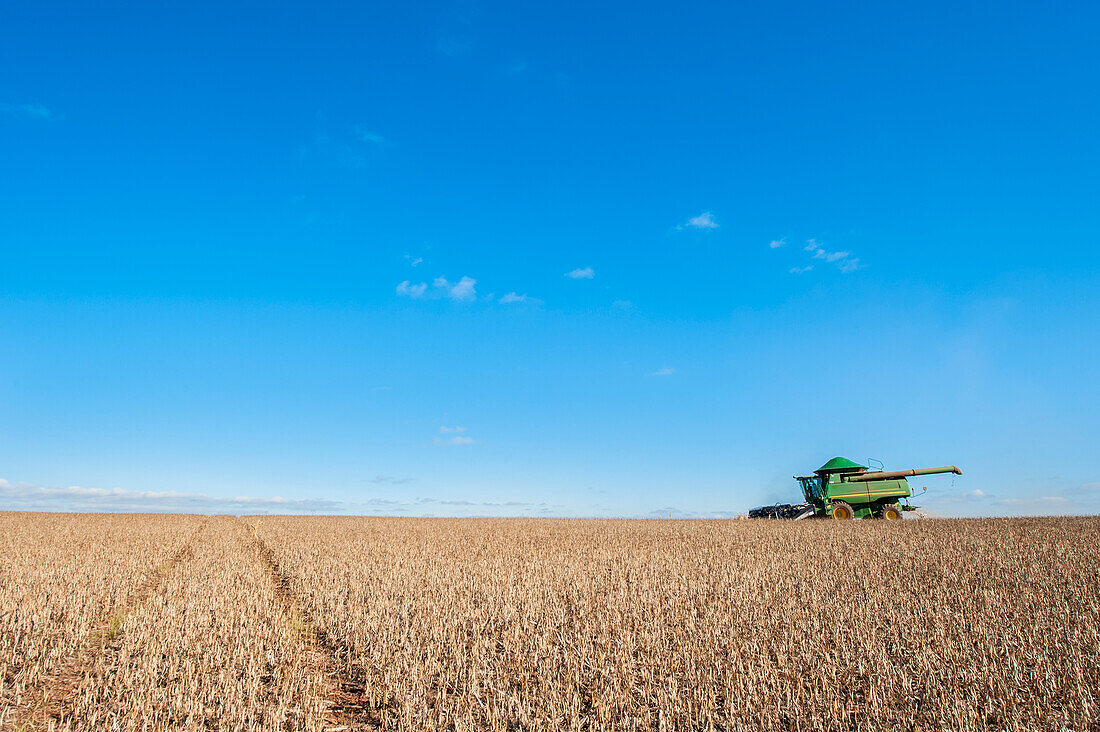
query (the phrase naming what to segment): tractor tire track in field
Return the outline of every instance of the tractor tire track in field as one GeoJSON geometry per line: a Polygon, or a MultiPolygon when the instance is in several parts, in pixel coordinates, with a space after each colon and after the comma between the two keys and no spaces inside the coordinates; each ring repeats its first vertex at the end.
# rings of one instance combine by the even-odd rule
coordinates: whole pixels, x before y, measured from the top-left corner
{"type": "Polygon", "coordinates": [[[93,672],[106,657],[108,647],[120,634],[126,618],[131,612],[163,587],[172,571],[193,556],[193,546],[210,519],[204,519],[183,544],[139,583],[125,599],[105,614],[100,623],[92,630],[74,653],[68,657],[56,674],[46,677],[33,689],[28,689],[29,703],[17,712],[13,727],[19,730],[33,730],[55,726],[72,718],[72,697],[77,691],[81,681],[88,672],[93,672]]]}
{"type": "Polygon", "coordinates": [[[351,732],[384,729],[384,720],[372,711],[368,696],[368,679],[341,660],[350,656],[349,649],[320,627],[308,616],[298,595],[293,588],[288,574],[282,570],[273,551],[259,536],[255,526],[242,520],[252,533],[253,547],[268,572],[277,596],[284,604],[291,615],[299,620],[303,636],[308,640],[310,661],[321,671],[329,687],[326,697],[327,723],[324,729],[330,732],[351,732]]]}

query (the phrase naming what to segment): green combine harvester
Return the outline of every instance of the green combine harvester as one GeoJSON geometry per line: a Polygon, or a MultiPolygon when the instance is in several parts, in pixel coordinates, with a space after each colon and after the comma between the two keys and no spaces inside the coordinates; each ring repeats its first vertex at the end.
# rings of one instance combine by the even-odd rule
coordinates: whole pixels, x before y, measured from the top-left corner
{"type": "Polygon", "coordinates": [[[947,473],[961,475],[962,471],[956,466],[889,471],[877,470],[869,472],[867,467],[842,457],[834,457],[814,472],[813,476],[794,476],[801,486],[806,503],[800,504],[780,504],[752,509],[749,513],[750,518],[800,519],[831,516],[839,520],[849,520],[857,518],[880,518],[888,520],[900,520],[904,512],[916,509],[907,502],[911,494],[907,477],[912,476],[947,473]]]}

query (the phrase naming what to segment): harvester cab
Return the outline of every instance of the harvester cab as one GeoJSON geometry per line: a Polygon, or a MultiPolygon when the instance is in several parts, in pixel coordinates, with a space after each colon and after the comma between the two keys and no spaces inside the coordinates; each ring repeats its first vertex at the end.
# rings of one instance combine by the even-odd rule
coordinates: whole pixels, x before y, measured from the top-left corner
{"type": "Polygon", "coordinates": [[[830,516],[841,521],[859,518],[882,518],[888,520],[899,520],[903,513],[917,508],[907,503],[911,493],[907,477],[943,473],[963,474],[957,466],[951,466],[894,471],[874,470],[843,457],[834,457],[809,476],[795,476],[801,487],[805,503],[798,505],[779,505],[753,509],[748,515],[753,518],[788,518],[799,519],[830,516]]]}

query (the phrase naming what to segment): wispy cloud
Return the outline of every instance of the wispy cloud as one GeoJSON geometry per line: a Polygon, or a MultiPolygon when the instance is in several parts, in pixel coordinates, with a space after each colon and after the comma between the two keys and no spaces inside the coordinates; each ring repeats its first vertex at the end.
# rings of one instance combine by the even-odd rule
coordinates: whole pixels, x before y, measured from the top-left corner
{"type": "Polygon", "coordinates": [[[410,267],[416,267],[424,261],[423,257],[414,257],[408,254],[403,255],[407,261],[408,260],[410,267]]]}
{"type": "Polygon", "coordinates": [[[441,505],[451,506],[482,507],[531,507],[537,505],[533,503],[517,501],[494,502],[486,501],[473,501],[462,499],[454,499],[434,500],[429,501],[441,505]]]}
{"type": "Polygon", "coordinates": [[[565,276],[574,279],[594,279],[594,271],[592,267],[584,267],[575,269],[565,274],[565,276]]]}
{"type": "Polygon", "coordinates": [[[1035,496],[1004,495],[998,492],[991,493],[980,488],[923,494],[920,502],[929,504],[935,514],[943,516],[952,515],[1039,515],[1058,514],[1067,512],[1092,513],[1096,512],[1096,505],[1091,499],[1095,497],[1078,487],[1063,486],[1066,494],[1051,493],[1035,496]]]}
{"type": "MultiPolygon", "coordinates": [[[[330,162],[347,168],[358,169],[364,168],[380,148],[391,147],[395,144],[386,137],[360,126],[352,128],[342,127],[335,130],[323,131],[315,135],[312,141],[299,147],[298,151],[301,159],[330,162]]],[[[327,123],[327,116],[320,114],[319,119],[327,123]]]]}
{"type": "Polygon", "coordinates": [[[423,282],[416,284],[411,284],[409,280],[405,280],[398,284],[396,288],[396,294],[416,299],[421,298],[424,296],[428,286],[423,282]]]}
{"type": "MultiPolygon", "coordinates": [[[[460,302],[471,302],[479,300],[483,302],[496,302],[507,305],[516,304],[541,305],[544,300],[512,291],[499,297],[492,293],[485,294],[479,298],[476,288],[477,280],[464,275],[455,283],[443,276],[434,279],[430,287],[426,282],[414,283],[409,280],[404,280],[395,287],[396,295],[417,299],[449,299],[460,302]]],[[[412,266],[419,264],[420,258],[411,261],[412,266]]]]}
{"type": "Polygon", "coordinates": [[[439,428],[439,433],[444,436],[438,436],[433,439],[433,444],[439,446],[460,446],[471,445],[475,443],[474,439],[466,434],[467,430],[464,426],[448,426],[444,425],[439,428]]]}
{"type": "Polygon", "coordinates": [[[52,121],[60,118],[53,111],[43,105],[35,103],[11,104],[0,104],[0,109],[9,114],[26,118],[43,121],[52,121]]]}
{"type": "Polygon", "coordinates": [[[536,305],[542,304],[543,300],[525,295],[519,295],[514,292],[510,292],[500,297],[499,302],[503,304],[522,303],[536,305]]]}
{"type": "Polygon", "coordinates": [[[786,239],[774,239],[769,242],[769,248],[773,249],[782,248],[786,243],[786,239]]]}
{"type": "Polygon", "coordinates": [[[652,376],[669,376],[675,374],[675,369],[670,367],[663,367],[651,373],[652,376]]]}
{"type": "MultiPolygon", "coordinates": [[[[24,483],[14,484],[0,478],[0,510],[86,512],[231,514],[240,515],[279,514],[380,515],[395,516],[424,515],[474,516],[547,515],[559,511],[561,505],[513,500],[496,500],[422,497],[416,498],[377,496],[354,501],[248,496],[218,497],[196,492],[144,491],[77,487],[49,488],[24,483]]],[[[399,485],[409,483],[411,479],[380,475],[368,482],[381,485],[399,485]]]]}
{"type": "Polygon", "coordinates": [[[852,257],[850,251],[829,251],[822,247],[817,240],[810,238],[802,249],[812,255],[813,259],[822,260],[828,263],[835,264],[840,271],[845,274],[862,268],[863,266],[858,258],[852,257]]]}
{"type": "Polygon", "coordinates": [[[715,220],[713,212],[709,211],[705,211],[693,217],[683,224],[677,225],[676,230],[682,230],[686,228],[697,229],[714,229],[719,228],[719,223],[715,220]]]}
{"type": "Polygon", "coordinates": [[[456,435],[458,436],[444,437],[439,437],[433,438],[433,444],[439,446],[463,446],[475,444],[474,438],[466,435],[456,435]]]}
{"type": "Polygon", "coordinates": [[[701,519],[730,518],[740,515],[735,511],[715,511],[701,512],[689,510],[685,510],[675,506],[667,506],[655,509],[642,516],[646,518],[661,519],[701,519]]]}
{"type": "Polygon", "coordinates": [[[798,266],[790,268],[789,272],[793,274],[802,274],[808,272],[813,269],[813,265],[806,265],[804,266],[798,266]]]}
{"type": "Polygon", "coordinates": [[[467,301],[474,300],[476,296],[475,286],[476,280],[467,276],[463,276],[457,283],[451,283],[445,277],[439,276],[433,282],[433,287],[442,292],[444,296],[450,299],[458,301],[467,301]]]}
{"type": "Polygon", "coordinates": [[[58,488],[37,486],[30,484],[12,484],[0,478],[0,508],[15,510],[73,511],[77,512],[98,511],[173,513],[331,513],[340,508],[340,502],[322,499],[291,499],[278,496],[268,497],[245,496],[217,497],[206,494],[170,491],[138,491],[118,488],[106,489],[71,486],[58,488]]]}
{"type": "Polygon", "coordinates": [[[812,243],[804,249],[813,253],[814,259],[823,259],[827,262],[832,263],[849,257],[850,252],[846,251],[832,252],[828,252],[812,243]]]}
{"type": "Polygon", "coordinates": [[[361,141],[372,144],[385,146],[389,146],[394,144],[391,140],[381,135],[361,127],[356,128],[356,134],[361,141]]]}

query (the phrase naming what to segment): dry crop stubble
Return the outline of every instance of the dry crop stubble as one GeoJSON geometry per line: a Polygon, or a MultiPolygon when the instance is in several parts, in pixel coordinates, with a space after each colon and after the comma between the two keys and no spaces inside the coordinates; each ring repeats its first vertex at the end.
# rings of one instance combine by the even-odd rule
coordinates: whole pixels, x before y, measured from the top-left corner
{"type": "Polygon", "coordinates": [[[348,649],[348,670],[370,680],[367,696],[378,717],[402,728],[737,728],[780,729],[824,727],[1083,728],[1097,721],[1097,685],[1100,679],[1097,518],[884,522],[765,522],[323,519],[263,518],[258,533],[272,548],[317,624],[348,649]]]}
{"type": "Polygon", "coordinates": [[[129,595],[156,575],[158,568],[185,543],[197,523],[195,517],[167,516],[52,514],[0,512],[0,674],[0,726],[40,715],[65,689],[72,676],[81,674],[84,657],[96,648],[114,613],[124,606],[129,595]]]}
{"type": "Polygon", "coordinates": [[[364,729],[1095,729],[1100,723],[1100,551],[1097,518],[879,522],[503,520],[254,517],[243,521],[229,518],[0,514],[0,579],[1,664],[0,717],[8,726],[60,668],[81,670],[51,721],[76,729],[364,729]],[[187,558],[164,572],[165,563],[193,536],[187,558]]]}
{"type": "Polygon", "coordinates": [[[99,668],[85,679],[75,695],[70,714],[63,720],[77,729],[282,729],[318,729],[325,718],[323,684],[317,667],[309,661],[309,639],[302,634],[290,608],[279,595],[252,544],[247,527],[232,517],[215,517],[193,548],[193,556],[167,580],[166,586],[129,614],[118,639],[108,644],[99,668]]]}

